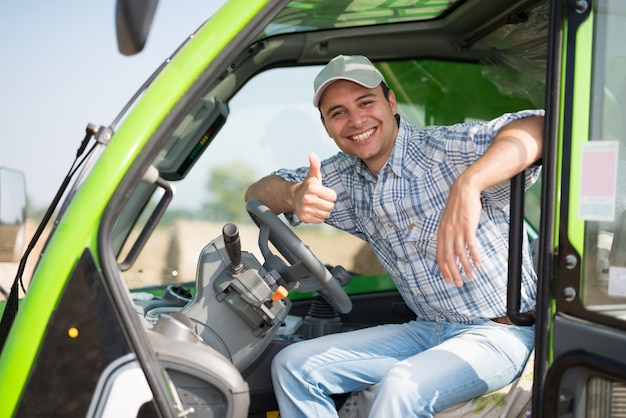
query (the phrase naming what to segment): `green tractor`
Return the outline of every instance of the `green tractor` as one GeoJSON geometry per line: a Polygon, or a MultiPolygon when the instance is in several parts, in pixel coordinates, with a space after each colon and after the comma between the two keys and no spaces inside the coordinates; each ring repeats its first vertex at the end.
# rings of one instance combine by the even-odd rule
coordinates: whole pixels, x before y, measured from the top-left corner
{"type": "MultiPolygon", "coordinates": [[[[270,360],[285,346],[320,335],[412,319],[412,315],[367,243],[324,226],[302,226],[294,230],[257,201],[243,202],[246,185],[277,168],[305,165],[310,151],[324,157],[336,152],[311,104],[313,78],[324,64],[338,54],[363,54],[371,59],[396,93],[400,113],[418,126],[484,120],[522,109],[545,109],[542,181],[525,193],[518,178],[511,179],[511,238],[509,266],[508,318],[515,323],[536,326],[536,348],[523,376],[507,388],[441,412],[438,416],[618,417],[626,415],[626,247],[625,196],[626,78],[626,4],[620,0],[422,0],[388,1],[354,0],[229,0],[166,59],[111,123],[87,125],[85,139],[77,138],[77,158],[28,247],[5,303],[0,328],[0,417],[278,417],[270,376],[270,360]],[[519,250],[525,233],[531,241],[539,280],[536,317],[530,319],[519,312],[519,250]],[[33,273],[24,281],[23,264],[44,231],[49,232],[33,273]]],[[[129,56],[143,49],[157,2],[118,2],[117,29],[120,52],[129,56]]],[[[338,415],[355,418],[367,407],[368,391],[336,396],[338,415]]]]}

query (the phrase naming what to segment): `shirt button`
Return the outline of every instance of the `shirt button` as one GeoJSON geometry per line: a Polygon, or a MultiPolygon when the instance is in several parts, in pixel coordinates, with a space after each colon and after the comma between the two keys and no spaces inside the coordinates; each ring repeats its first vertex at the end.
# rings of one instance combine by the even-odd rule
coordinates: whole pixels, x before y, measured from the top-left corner
{"type": "Polygon", "coordinates": [[[393,228],[392,224],[389,223],[386,225],[387,229],[392,229],[393,228]]]}

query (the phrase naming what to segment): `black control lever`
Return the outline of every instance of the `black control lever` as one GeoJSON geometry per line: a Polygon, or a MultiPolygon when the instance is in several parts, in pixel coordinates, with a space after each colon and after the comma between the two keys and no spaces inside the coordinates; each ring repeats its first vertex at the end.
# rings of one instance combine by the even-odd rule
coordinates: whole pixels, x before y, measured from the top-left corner
{"type": "Polygon", "coordinates": [[[237,274],[240,273],[245,269],[241,261],[241,246],[238,227],[234,224],[228,223],[224,225],[222,232],[226,250],[230,258],[231,262],[230,267],[233,273],[237,274]]]}

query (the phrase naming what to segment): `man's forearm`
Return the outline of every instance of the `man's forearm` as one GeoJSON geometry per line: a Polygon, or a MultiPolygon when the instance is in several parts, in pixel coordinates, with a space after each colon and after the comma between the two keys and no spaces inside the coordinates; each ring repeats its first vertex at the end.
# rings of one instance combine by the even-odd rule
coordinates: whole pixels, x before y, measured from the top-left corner
{"type": "Polygon", "coordinates": [[[543,138],[543,116],[536,116],[517,120],[508,124],[497,134],[487,152],[463,173],[459,179],[461,183],[472,184],[481,191],[507,180],[511,178],[541,158],[543,138]]]}
{"type": "Polygon", "coordinates": [[[438,231],[437,258],[444,280],[448,283],[454,282],[457,287],[461,287],[465,284],[457,263],[462,265],[466,275],[471,280],[474,276],[473,269],[480,267],[480,249],[476,237],[482,207],[480,197],[482,191],[511,178],[535,162],[541,157],[543,138],[543,117],[532,117],[515,121],[507,125],[497,134],[488,150],[459,176],[451,188],[440,222],[438,231]]]}
{"type": "Polygon", "coordinates": [[[294,211],[293,196],[292,188],[298,184],[286,180],[276,175],[269,175],[250,185],[245,194],[245,200],[255,199],[260,201],[276,214],[290,212],[294,211]]]}

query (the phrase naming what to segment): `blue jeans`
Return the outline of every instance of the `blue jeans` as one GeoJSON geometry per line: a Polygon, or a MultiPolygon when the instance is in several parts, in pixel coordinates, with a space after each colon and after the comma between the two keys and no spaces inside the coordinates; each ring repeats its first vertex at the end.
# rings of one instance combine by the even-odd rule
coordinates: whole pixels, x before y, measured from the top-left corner
{"type": "Polygon", "coordinates": [[[504,387],[520,375],[534,346],[534,328],[499,324],[489,320],[473,324],[459,324],[442,321],[431,322],[416,320],[403,324],[389,324],[345,333],[333,334],[293,344],[280,351],[272,362],[272,380],[281,415],[286,418],[337,417],[336,407],[330,395],[358,391],[379,383],[370,417],[406,418],[411,417],[430,417],[442,409],[504,387]]]}

